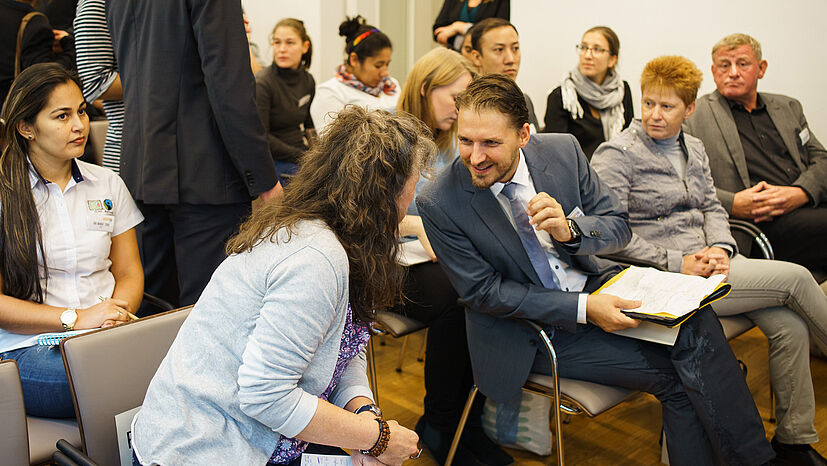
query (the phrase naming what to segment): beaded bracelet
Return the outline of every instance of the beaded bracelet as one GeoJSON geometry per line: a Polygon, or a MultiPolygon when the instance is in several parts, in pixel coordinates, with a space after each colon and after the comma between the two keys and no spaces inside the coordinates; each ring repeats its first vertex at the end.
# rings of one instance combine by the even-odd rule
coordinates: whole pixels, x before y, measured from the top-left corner
{"type": "Polygon", "coordinates": [[[368,450],[360,450],[360,453],[373,457],[377,457],[383,454],[386,450],[389,444],[390,436],[390,430],[387,421],[380,418],[375,418],[379,425],[380,434],[374,446],[368,450]]]}

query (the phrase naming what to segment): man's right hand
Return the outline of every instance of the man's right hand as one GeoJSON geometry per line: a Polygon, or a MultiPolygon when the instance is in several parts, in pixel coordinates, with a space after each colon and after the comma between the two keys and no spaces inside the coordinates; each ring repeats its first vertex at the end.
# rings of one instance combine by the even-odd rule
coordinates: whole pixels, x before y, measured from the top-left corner
{"type": "Polygon", "coordinates": [[[586,313],[588,321],[598,326],[606,332],[611,332],[622,329],[638,327],[641,322],[625,315],[619,311],[626,309],[632,309],[640,307],[641,303],[640,301],[625,300],[616,296],[603,294],[588,295],[586,305],[586,313]]]}
{"type": "Polygon", "coordinates": [[[759,219],[753,212],[759,207],[755,195],[767,188],[766,182],[762,181],[751,187],[735,193],[732,206],[731,213],[733,217],[749,220],[758,221],[767,220],[768,218],[763,217],[759,219]]]}
{"type": "Polygon", "coordinates": [[[278,181],[273,188],[268,191],[260,193],[259,196],[262,202],[268,202],[272,200],[280,200],[283,196],[283,189],[280,183],[278,181]]]}

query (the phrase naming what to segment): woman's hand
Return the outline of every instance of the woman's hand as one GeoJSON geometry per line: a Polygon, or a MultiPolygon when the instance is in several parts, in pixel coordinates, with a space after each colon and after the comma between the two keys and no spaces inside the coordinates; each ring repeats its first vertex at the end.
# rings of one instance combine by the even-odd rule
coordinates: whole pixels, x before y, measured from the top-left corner
{"type": "Polygon", "coordinates": [[[388,424],[390,431],[390,437],[388,446],[384,453],[375,459],[385,464],[393,466],[400,465],[405,461],[417,455],[419,450],[417,446],[419,438],[415,432],[400,425],[395,420],[388,420],[388,424]]]}
{"type": "Polygon", "coordinates": [[[371,456],[360,453],[359,450],[355,449],[350,451],[351,461],[354,466],[379,466],[384,464],[377,459],[371,456]]]}
{"type": "Polygon", "coordinates": [[[128,305],[127,301],[119,299],[107,299],[88,308],[77,310],[78,316],[74,329],[91,329],[101,327],[108,327],[128,321],[129,317],[126,309],[128,305]]]}
{"type": "Polygon", "coordinates": [[[464,34],[470,26],[470,23],[460,21],[456,21],[449,25],[437,28],[434,32],[438,43],[445,45],[447,45],[448,40],[458,34],[464,34]]]}

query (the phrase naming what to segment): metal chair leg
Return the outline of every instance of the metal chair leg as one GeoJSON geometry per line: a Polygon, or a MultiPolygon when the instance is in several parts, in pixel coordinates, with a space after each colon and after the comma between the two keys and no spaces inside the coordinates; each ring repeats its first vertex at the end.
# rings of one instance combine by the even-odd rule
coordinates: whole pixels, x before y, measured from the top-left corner
{"type": "Polygon", "coordinates": [[[770,411],[769,422],[774,424],[777,423],[776,413],[775,406],[775,398],[773,390],[771,380],[769,384],[770,404],[770,411]]]}
{"type": "Polygon", "coordinates": [[[424,360],[427,343],[428,333],[429,329],[427,327],[424,331],[424,334],[422,343],[419,354],[417,358],[418,363],[419,362],[423,362],[424,360]]]}
{"type": "Polygon", "coordinates": [[[369,384],[376,404],[379,404],[379,398],[376,371],[375,355],[374,344],[375,336],[372,336],[369,340],[367,347],[367,356],[368,374],[369,384]]]}
{"type": "Polygon", "coordinates": [[[450,466],[455,455],[458,445],[472,406],[478,390],[476,383],[471,389],[461,416],[458,426],[446,459],[444,466],[450,466]]]}
{"type": "Polygon", "coordinates": [[[402,347],[399,354],[398,363],[396,368],[396,372],[402,372],[402,364],[404,357],[405,352],[407,347],[409,335],[406,335],[403,340],[402,347]]]}

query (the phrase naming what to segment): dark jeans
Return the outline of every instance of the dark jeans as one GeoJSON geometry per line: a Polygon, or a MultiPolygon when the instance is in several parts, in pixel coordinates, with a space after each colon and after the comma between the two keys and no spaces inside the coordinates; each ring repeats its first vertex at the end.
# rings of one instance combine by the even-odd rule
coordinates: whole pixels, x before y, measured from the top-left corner
{"type": "Polygon", "coordinates": [[[755,224],[765,233],[772,245],[776,259],[797,263],[811,269],[827,270],[827,207],[823,206],[815,208],[804,206],[784,215],[780,216],[769,222],[762,222],[755,224]]]}
{"type": "Polygon", "coordinates": [[[296,174],[299,168],[298,164],[286,161],[274,160],[274,163],[279,181],[284,189],[289,183],[292,176],[296,174]]]}
{"type": "MultiPolygon", "coordinates": [[[[662,404],[663,427],[667,437],[670,465],[711,465],[718,461],[731,465],[741,464],[752,465],[764,464],[774,457],[761,420],[738,363],[729,347],[717,318],[711,309],[705,308],[683,323],[675,345],[671,347],[606,333],[594,325],[579,326],[576,334],[557,330],[553,338],[558,361],[559,376],[636,389],[653,394],[662,404]]],[[[547,354],[539,352],[532,371],[550,373],[547,354]]]]}
{"type": "MultiPolygon", "coordinates": [[[[214,271],[226,257],[224,249],[227,241],[237,231],[239,224],[249,216],[251,209],[249,202],[223,205],[194,205],[190,204],[164,205],[145,204],[138,200],[137,204],[146,219],[138,227],[138,240],[145,277],[145,291],[181,306],[194,304],[209,281],[214,271]],[[169,296],[164,294],[170,280],[178,280],[179,296],[169,296]],[[173,275],[177,267],[177,278],[173,275]]],[[[158,311],[143,305],[137,314],[142,317],[158,311]]]]}
{"type": "Polygon", "coordinates": [[[19,370],[25,406],[27,415],[54,418],[75,418],[75,413],[72,396],[60,351],[58,346],[34,346],[0,353],[0,359],[11,359],[16,360],[19,370]]]}
{"type": "MultiPolygon", "coordinates": [[[[431,426],[441,431],[455,431],[473,380],[466,337],[464,308],[456,304],[459,297],[439,264],[428,262],[409,267],[405,285],[406,302],[403,308],[405,314],[429,325],[426,347],[424,378],[426,393],[424,401],[424,418],[431,426]]],[[[480,418],[484,397],[476,403],[468,421],[469,426],[481,426],[480,418]]]]}

